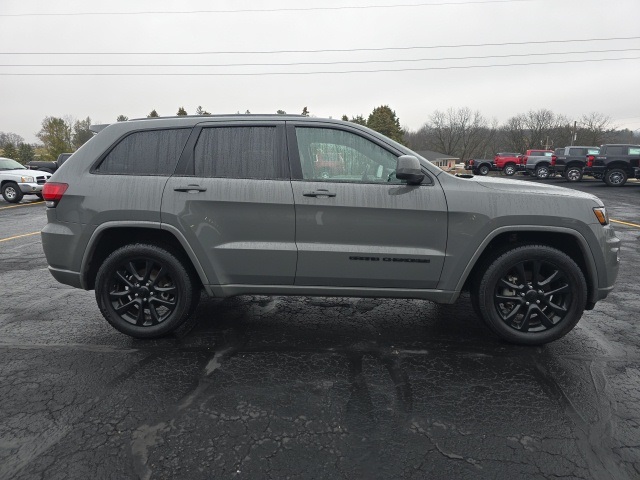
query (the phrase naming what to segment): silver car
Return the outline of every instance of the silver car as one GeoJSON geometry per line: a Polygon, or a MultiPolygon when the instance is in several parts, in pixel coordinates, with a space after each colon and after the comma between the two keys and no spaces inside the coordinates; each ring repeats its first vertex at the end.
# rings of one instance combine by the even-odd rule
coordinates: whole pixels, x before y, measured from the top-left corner
{"type": "Polygon", "coordinates": [[[574,327],[585,309],[591,309],[612,290],[618,269],[619,241],[609,223],[603,203],[594,196],[558,187],[491,178],[461,178],[444,172],[414,152],[376,132],[350,122],[285,115],[262,116],[234,115],[149,119],[121,122],[105,127],[68,160],[45,186],[48,222],[41,235],[51,274],[62,283],[94,291],[103,316],[117,329],[136,338],[155,338],[177,329],[194,310],[202,289],[213,297],[247,294],[411,298],[451,304],[467,289],[478,316],[501,338],[519,344],[542,344],[562,337],[574,327]],[[326,173],[314,168],[319,158],[341,158],[341,167],[326,173]]]}

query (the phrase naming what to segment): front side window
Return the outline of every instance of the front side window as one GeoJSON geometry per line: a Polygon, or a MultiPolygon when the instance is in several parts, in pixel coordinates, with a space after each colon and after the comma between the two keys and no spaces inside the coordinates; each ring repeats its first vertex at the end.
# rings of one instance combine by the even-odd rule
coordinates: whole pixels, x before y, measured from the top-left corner
{"type": "Polygon", "coordinates": [[[202,177],[226,178],[261,179],[286,179],[290,177],[287,164],[283,154],[278,146],[277,128],[273,126],[257,127],[259,126],[239,127],[221,127],[203,128],[194,149],[195,175],[202,177]]]}
{"type": "Polygon", "coordinates": [[[107,155],[97,168],[96,172],[109,174],[144,175],[172,175],[192,129],[172,129],[135,132],[122,139],[107,155]]]}
{"type": "Polygon", "coordinates": [[[630,147],[629,150],[629,155],[640,155],[640,148],[630,147]]]}
{"type": "Polygon", "coordinates": [[[302,171],[303,180],[320,181],[369,183],[407,183],[394,177],[397,160],[395,155],[366,139],[355,134],[341,130],[326,128],[296,127],[296,135],[302,171]]]}

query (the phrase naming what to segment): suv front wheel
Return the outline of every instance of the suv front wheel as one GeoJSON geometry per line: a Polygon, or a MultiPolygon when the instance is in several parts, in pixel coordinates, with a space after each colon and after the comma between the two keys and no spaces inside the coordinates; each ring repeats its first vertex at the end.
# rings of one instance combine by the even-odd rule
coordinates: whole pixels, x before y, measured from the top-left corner
{"type": "Polygon", "coordinates": [[[626,173],[623,169],[616,168],[611,170],[607,171],[604,177],[604,182],[609,186],[623,186],[626,182],[628,177],[626,173]]]}
{"type": "Polygon", "coordinates": [[[544,344],[557,339],[569,332],[578,322],[585,308],[587,286],[583,273],[575,262],[564,253],[552,247],[541,245],[523,245],[509,250],[497,256],[480,275],[480,280],[473,294],[482,318],[489,328],[506,341],[518,344],[533,345],[544,344]]]}
{"type": "Polygon", "coordinates": [[[136,338],[153,338],[165,335],[177,329],[187,320],[197,305],[200,292],[195,281],[177,257],[163,248],[148,244],[132,244],[119,248],[110,255],[100,267],[96,278],[95,295],[102,314],[110,324],[121,332],[136,338]]]}

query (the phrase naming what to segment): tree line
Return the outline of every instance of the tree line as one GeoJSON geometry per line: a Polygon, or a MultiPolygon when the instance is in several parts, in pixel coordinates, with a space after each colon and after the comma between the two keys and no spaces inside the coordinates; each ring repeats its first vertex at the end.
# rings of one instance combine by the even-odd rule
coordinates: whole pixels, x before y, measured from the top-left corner
{"type": "MultiPolygon", "coordinates": [[[[638,143],[640,139],[638,133],[625,129],[617,129],[609,116],[595,112],[582,115],[578,120],[571,121],[567,116],[555,113],[547,109],[533,110],[513,116],[503,124],[483,116],[481,112],[465,107],[443,111],[437,110],[430,114],[424,124],[416,130],[404,130],[396,113],[386,104],[373,109],[369,115],[341,116],[343,120],[366,126],[414,150],[432,150],[460,159],[492,157],[496,152],[503,151],[522,153],[531,148],[553,148],[574,145],[598,146],[604,143],[638,143]]],[[[41,144],[27,144],[18,134],[0,132],[0,148],[4,157],[13,158],[24,164],[37,157],[41,160],[55,160],[60,153],[75,151],[93,136],[90,117],[80,120],[69,117],[48,117],[43,118],[40,129],[36,134],[41,144]]],[[[195,111],[195,115],[212,115],[199,105],[195,111]]],[[[175,115],[184,116],[189,115],[184,107],[180,107],[175,115]]],[[[146,117],[160,117],[154,108],[146,117]]],[[[119,115],[115,121],[128,121],[128,116],[119,115]]],[[[304,106],[301,115],[310,116],[309,108],[304,106]]],[[[276,114],[286,114],[285,110],[277,110],[276,114]]]]}

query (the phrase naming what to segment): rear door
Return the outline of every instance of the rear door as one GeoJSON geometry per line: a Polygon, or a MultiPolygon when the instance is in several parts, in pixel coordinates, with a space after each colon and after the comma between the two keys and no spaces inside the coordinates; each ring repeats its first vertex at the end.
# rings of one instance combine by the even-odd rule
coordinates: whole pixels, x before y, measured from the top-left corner
{"type": "Polygon", "coordinates": [[[373,136],[347,126],[300,121],[286,123],[293,179],[292,183],[296,212],[296,241],[298,249],[298,262],[295,285],[423,289],[436,287],[442,270],[447,240],[447,209],[443,191],[436,179],[428,174],[423,185],[408,185],[394,176],[397,157],[403,153],[373,136]],[[333,158],[342,164],[329,172],[315,168],[318,158],[333,158]]]}
{"type": "Polygon", "coordinates": [[[196,253],[212,285],[253,284],[258,285],[291,285],[294,279],[296,263],[295,230],[295,216],[289,166],[286,153],[284,122],[256,123],[235,121],[222,123],[216,122],[201,124],[196,127],[186,146],[176,173],[167,183],[162,200],[162,222],[180,230],[196,253]]]}

